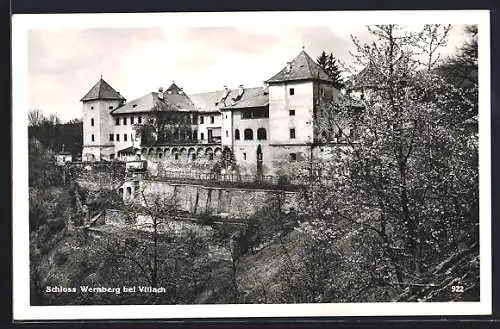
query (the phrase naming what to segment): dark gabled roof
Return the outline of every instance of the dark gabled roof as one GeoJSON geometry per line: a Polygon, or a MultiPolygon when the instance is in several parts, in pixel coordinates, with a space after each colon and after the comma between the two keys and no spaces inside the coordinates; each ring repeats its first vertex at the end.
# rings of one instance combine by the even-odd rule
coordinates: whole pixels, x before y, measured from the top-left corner
{"type": "Polygon", "coordinates": [[[269,83],[273,83],[289,81],[306,80],[320,80],[328,82],[334,82],[323,69],[303,50],[290,62],[291,67],[289,72],[288,69],[288,65],[284,67],[281,71],[268,80],[266,81],[269,83]]]}
{"type": "Polygon", "coordinates": [[[190,111],[195,111],[196,107],[195,105],[188,95],[185,94],[182,89],[178,87],[174,84],[173,84],[162,94],[166,102],[171,105],[175,108],[179,110],[190,111]]]}
{"type": "Polygon", "coordinates": [[[152,110],[156,104],[160,102],[164,102],[166,106],[170,105],[172,108],[172,110],[183,111],[196,111],[195,105],[187,95],[183,93],[173,94],[163,93],[163,100],[159,98],[160,93],[156,92],[151,92],[139,98],[126,103],[111,112],[113,115],[118,114],[139,113],[148,112],[152,110]]]}
{"type": "Polygon", "coordinates": [[[113,100],[113,99],[126,101],[124,97],[120,95],[120,93],[115,90],[105,81],[101,78],[90,90],[81,100],[82,102],[87,101],[104,99],[113,100]]]}
{"type": "Polygon", "coordinates": [[[175,84],[175,82],[171,82],[173,83],[166,89],[167,94],[169,92],[177,94],[180,92],[182,92],[182,89],[175,84]]]}
{"type": "Polygon", "coordinates": [[[139,98],[126,103],[112,111],[111,114],[122,114],[133,113],[150,112],[153,107],[159,99],[158,97],[158,93],[154,92],[151,92],[139,98]]]}
{"type": "Polygon", "coordinates": [[[127,147],[123,149],[118,151],[117,153],[122,153],[120,154],[127,153],[135,153],[135,151],[140,150],[139,148],[132,146],[128,146],[130,147],[127,147]]]}
{"type": "Polygon", "coordinates": [[[219,108],[216,104],[218,100],[222,97],[224,91],[219,91],[209,92],[194,94],[190,94],[190,98],[193,102],[195,106],[197,111],[204,112],[219,112],[219,108]]]}
{"type": "Polygon", "coordinates": [[[226,106],[221,106],[221,109],[233,109],[250,108],[263,107],[269,105],[269,96],[265,87],[256,87],[254,88],[245,88],[243,94],[239,100],[238,97],[238,90],[232,90],[227,98],[226,102],[226,106]]]}
{"type": "Polygon", "coordinates": [[[269,103],[269,98],[266,87],[255,87],[251,88],[245,88],[242,96],[238,99],[239,89],[230,89],[228,95],[224,102],[222,99],[224,94],[224,90],[189,95],[192,101],[193,101],[198,111],[203,112],[217,112],[221,109],[229,109],[250,108],[267,106],[269,103]]]}

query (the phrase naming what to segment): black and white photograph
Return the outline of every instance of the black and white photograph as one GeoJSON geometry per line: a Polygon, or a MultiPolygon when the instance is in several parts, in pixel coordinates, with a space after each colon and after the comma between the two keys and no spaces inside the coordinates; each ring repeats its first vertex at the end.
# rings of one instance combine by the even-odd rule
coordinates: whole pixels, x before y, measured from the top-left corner
{"type": "Polygon", "coordinates": [[[228,317],[491,314],[491,279],[489,21],[489,11],[325,12],[294,12],[13,15],[14,251],[14,315],[21,319],[194,318],[228,317]]]}

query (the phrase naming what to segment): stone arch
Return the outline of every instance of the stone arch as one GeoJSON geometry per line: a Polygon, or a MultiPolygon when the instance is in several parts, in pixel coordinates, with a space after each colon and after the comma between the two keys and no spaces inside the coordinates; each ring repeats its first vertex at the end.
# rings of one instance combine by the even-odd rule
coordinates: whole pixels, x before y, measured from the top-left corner
{"type": "Polygon", "coordinates": [[[118,193],[122,199],[124,196],[124,190],[121,186],[118,190],[118,193]]]}
{"type": "Polygon", "coordinates": [[[154,153],[154,148],[149,148],[148,152],[148,156],[152,156],[154,153]]]}
{"type": "Polygon", "coordinates": [[[86,153],[85,158],[86,161],[94,161],[95,159],[95,158],[94,154],[90,153],[86,153]]]}
{"type": "Polygon", "coordinates": [[[132,195],[132,189],[129,185],[127,188],[126,186],[125,199],[126,200],[130,200],[130,199],[132,195]]]}
{"type": "Polygon", "coordinates": [[[202,157],[204,153],[202,146],[201,148],[200,146],[197,150],[197,157],[202,157]]]}
{"type": "Polygon", "coordinates": [[[186,148],[182,147],[179,151],[179,155],[181,156],[185,155],[187,151],[186,148]]]}
{"type": "Polygon", "coordinates": [[[214,155],[213,152],[212,148],[208,147],[207,147],[205,151],[205,155],[208,159],[209,160],[213,160],[214,155]]]}
{"type": "Polygon", "coordinates": [[[196,150],[192,147],[188,149],[188,159],[193,161],[196,160],[196,156],[197,156],[196,150]]]}
{"type": "Polygon", "coordinates": [[[222,154],[222,149],[220,147],[216,147],[214,151],[214,155],[217,157],[221,156],[222,154]]]}
{"type": "Polygon", "coordinates": [[[254,136],[253,138],[253,130],[249,128],[248,128],[244,130],[244,140],[253,140],[254,136]]]}
{"type": "Polygon", "coordinates": [[[257,133],[257,139],[260,140],[266,140],[267,138],[267,132],[265,128],[258,128],[257,133]]]}
{"type": "Polygon", "coordinates": [[[164,149],[164,151],[165,157],[170,151],[170,150],[168,147],[164,149]]]}
{"type": "Polygon", "coordinates": [[[171,154],[173,155],[179,152],[178,151],[178,150],[175,146],[173,149],[172,147],[171,154]]]}

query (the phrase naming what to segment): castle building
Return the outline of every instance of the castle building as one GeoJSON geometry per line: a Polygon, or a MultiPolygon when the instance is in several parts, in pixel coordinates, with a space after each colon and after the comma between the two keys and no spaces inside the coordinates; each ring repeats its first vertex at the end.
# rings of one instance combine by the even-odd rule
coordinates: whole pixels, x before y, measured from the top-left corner
{"type": "Polygon", "coordinates": [[[101,78],[81,100],[83,104],[83,149],[82,160],[87,161],[145,159],[168,168],[198,163],[208,163],[229,154],[237,165],[238,173],[254,175],[269,175],[290,174],[290,170],[304,166],[312,161],[312,157],[321,157],[327,147],[332,148],[331,138],[317,129],[321,111],[339,96],[339,90],[334,87],[332,79],[324,71],[303,49],[293,60],[289,62],[276,74],[267,80],[265,86],[249,88],[242,85],[235,89],[229,89],[226,85],[222,90],[196,94],[187,94],[173,82],[167,89],[149,93],[135,100],[128,101],[101,78]],[[173,119],[164,125],[165,129],[153,131],[155,139],[146,141],[143,128],[147,124],[154,126],[158,123],[155,112],[159,108],[173,119]]]}

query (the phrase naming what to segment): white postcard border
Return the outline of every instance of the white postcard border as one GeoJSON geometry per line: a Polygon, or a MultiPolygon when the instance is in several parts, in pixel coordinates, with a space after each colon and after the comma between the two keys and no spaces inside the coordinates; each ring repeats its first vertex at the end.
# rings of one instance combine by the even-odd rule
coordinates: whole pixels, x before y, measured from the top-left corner
{"type": "Polygon", "coordinates": [[[13,133],[13,227],[13,320],[136,319],[175,318],[271,317],[332,316],[391,316],[434,315],[486,315],[492,312],[491,222],[491,178],[490,91],[490,18],[488,10],[459,10],[455,11],[418,11],[298,12],[175,13],[91,14],[60,14],[14,15],[12,19],[12,57],[13,107],[12,115],[13,133]],[[257,21],[261,25],[302,25],[319,26],[323,24],[349,26],[356,22],[367,24],[379,24],[396,23],[408,25],[426,23],[479,24],[479,126],[480,156],[479,160],[480,182],[480,302],[385,303],[284,304],[206,305],[188,305],[156,306],[142,305],[98,306],[30,306],[29,297],[28,149],[27,121],[28,103],[28,81],[27,38],[29,29],[42,29],[96,27],[152,27],[173,25],[192,26],[251,26],[257,21]]]}

